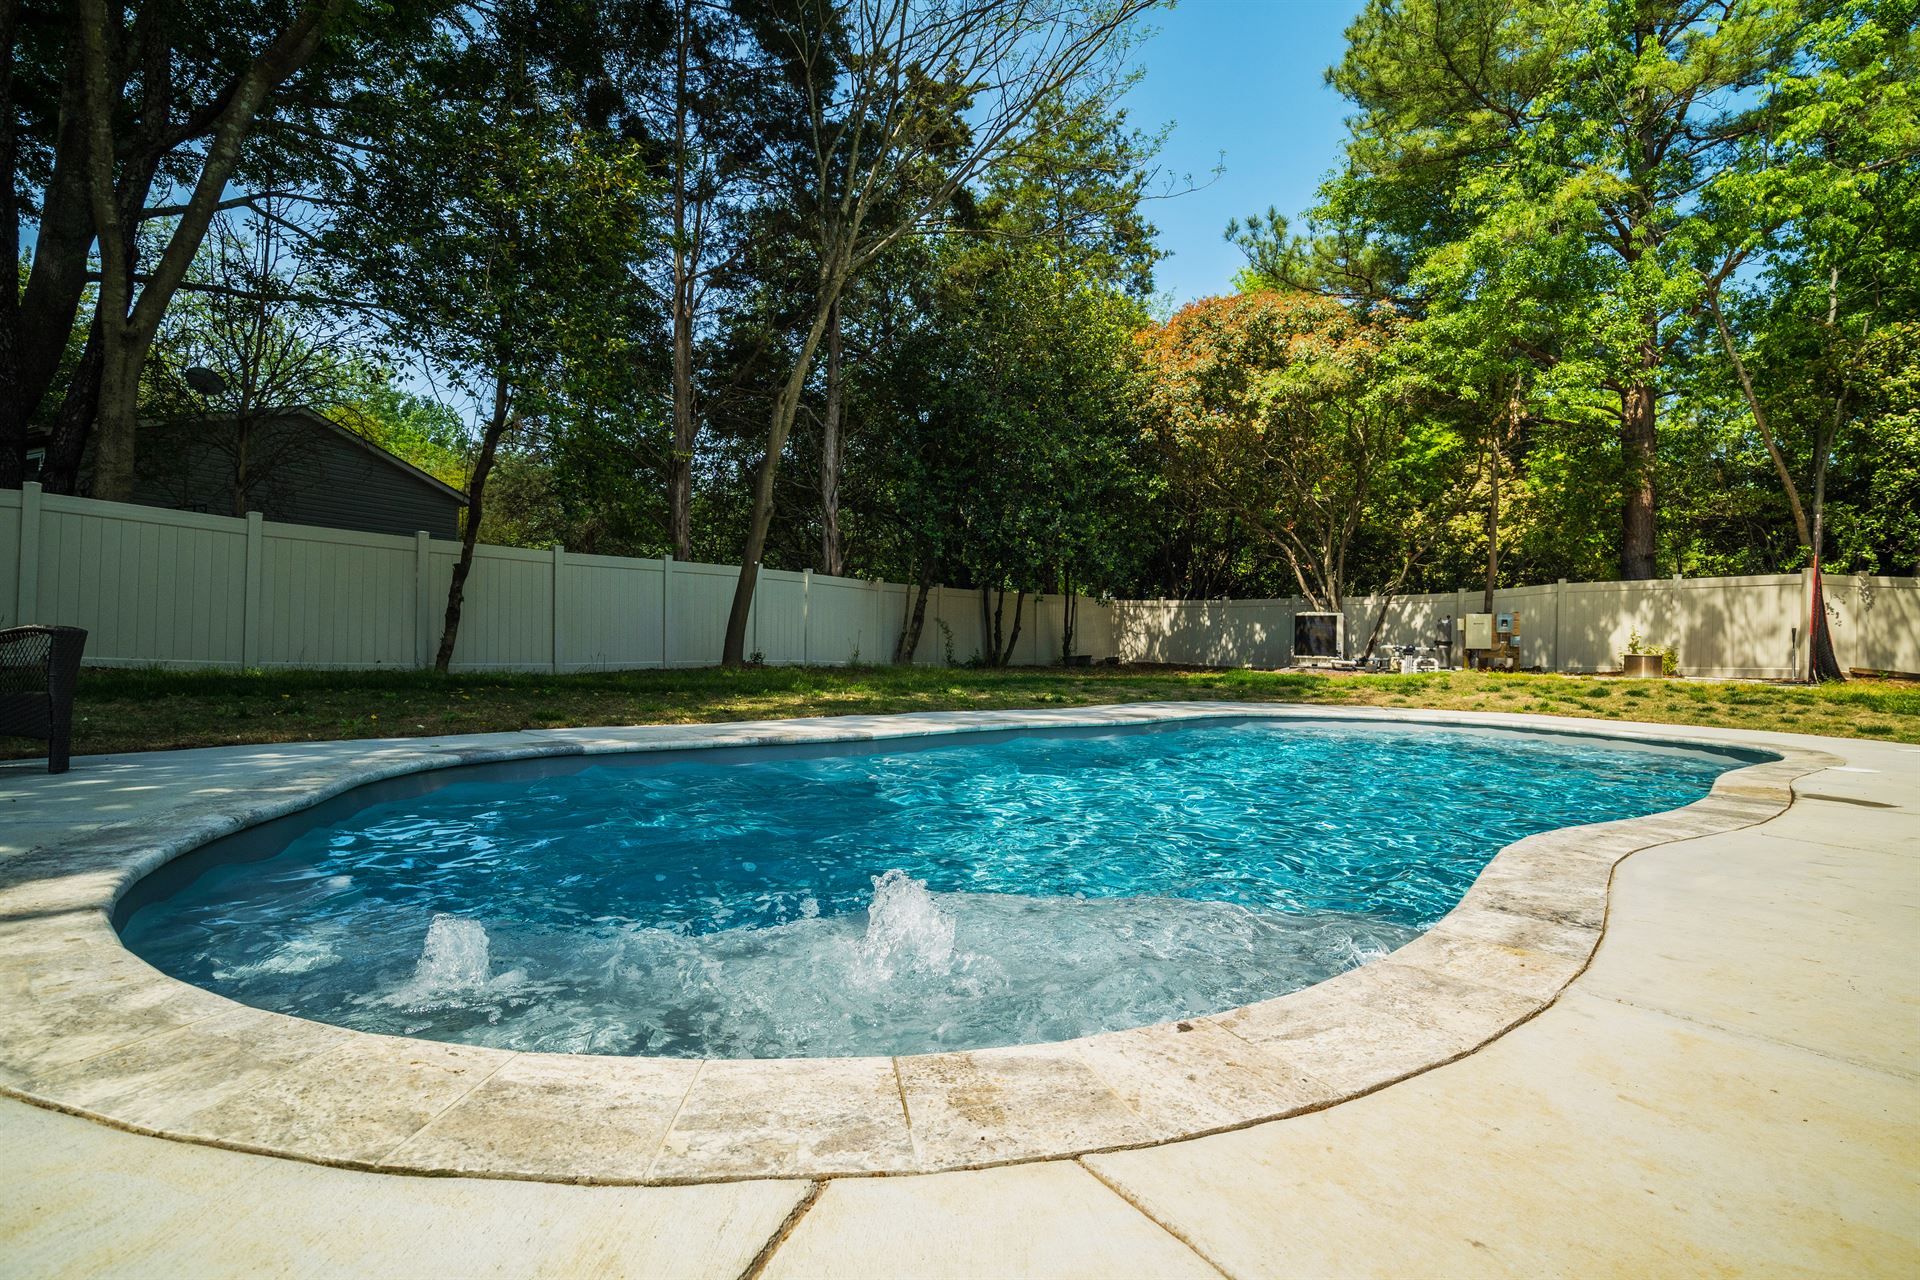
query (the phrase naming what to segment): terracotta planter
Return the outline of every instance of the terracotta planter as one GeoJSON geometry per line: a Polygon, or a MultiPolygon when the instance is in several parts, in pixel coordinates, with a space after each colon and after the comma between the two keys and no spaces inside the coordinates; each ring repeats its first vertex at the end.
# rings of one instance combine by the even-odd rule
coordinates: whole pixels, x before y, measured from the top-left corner
{"type": "Polygon", "coordinates": [[[1629,677],[1642,678],[1655,678],[1663,676],[1663,654],[1627,654],[1622,656],[1623,674],[1629,677]]]}

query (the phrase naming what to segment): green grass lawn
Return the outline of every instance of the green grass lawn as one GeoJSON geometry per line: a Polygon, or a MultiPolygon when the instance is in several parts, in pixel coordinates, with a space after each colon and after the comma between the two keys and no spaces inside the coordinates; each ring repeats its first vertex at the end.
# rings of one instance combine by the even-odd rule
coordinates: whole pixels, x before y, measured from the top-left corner
{"type": "MultiPolygon", "coordinates": [[[[93,668],[83,673],[76,710],[76,752],[89,753],[231,744],[463,733],[552,727],[692,722],[924,710],[1072,706],[1151,700],[1234,700],[1504,711],[1816,733],[1920,743],[1920,683],[1863,681],[1817,687],[1611,678],[1445,673],[1423,676],[1338,676],[1292,672],[1214,671],[1165,668],[1009,669],[772,667],[545,675],[516,674],[439,676],[414,671],[229,673],[93,668]]],[[[0,739],[0,756],[23,756],[44,749],[22,739],[0,739]]]]}

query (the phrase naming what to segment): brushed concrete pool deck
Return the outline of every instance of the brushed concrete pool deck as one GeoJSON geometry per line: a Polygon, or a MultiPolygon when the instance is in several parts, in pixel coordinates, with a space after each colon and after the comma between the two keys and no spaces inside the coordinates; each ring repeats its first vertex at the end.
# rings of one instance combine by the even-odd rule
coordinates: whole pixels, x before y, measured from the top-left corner
{"type": "MultiPolygon", "coordinates": [[[[0,1274],[84,1274],[1207,1275],[1673,1273],[1914,1274],[1920,1261],[1920,871],[1920,747],[1688,728],[1671,736],[1825,754],[1840,762],[1797,779],[1793,806],[1761,824],[1644,849],[1615,868],[1605,933],[1590,966],[1544,1011],[1466,1057],[1326,1109],[1149,1148],[967,1171],[870,1178],[748,1180],[696,1186],[581,1187],[476,1178],[420,1178],[337,1169],[137,1135],[11,1100],[0,1100],[0,1274]]],[[[91,825],[125,824],[149,786],[219,775],[215,752],[83,761],[75,785],[49,789],[24,767],[0,767],[0,863],[91,825]]],[[[1502,716],[1497,723],[1655,733],[1653,727],[1502,716]]]]}

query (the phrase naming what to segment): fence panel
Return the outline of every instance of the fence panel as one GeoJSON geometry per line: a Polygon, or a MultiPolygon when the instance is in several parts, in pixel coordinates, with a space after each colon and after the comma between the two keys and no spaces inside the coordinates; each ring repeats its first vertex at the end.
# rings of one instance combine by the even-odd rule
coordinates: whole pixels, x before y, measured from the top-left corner
{"type": "MultiPolygon", "coordinates": [[[[456,670],[550,670],[553,662],[553,557],[551,552],[481,545],[477,547],[463,594],[461,619],[450,668],[456,670]]],[[[432,600],[444,601],[459,554],[456,544],[434,542],[431,558],[432,600]]]]}
{"type": "Polygon", "coordinates": [[[722,657],[727,619],[739,571],[735,567],[676,562],[672,565],[668,596],[669,615],[667,629],[670,639],[669,664],[673,666],[704,666],[717,664],[722,657]]]}
{"type": "Polygon", "coordinates": [[[1798,636],[1805,630],[1797,623],[1802,584],[1800,575],[1774,575],[1759,577],[1671,580],[1670,633],[1681,667],[1691,674],[1738,677],[1784,674],[1796,666],[1798,636]]]}
{"type": "Polygon", "coordinates": [[[662,584],[667,570],[660,561],[577,554],[569,552],[562,556],[556,603],[555,630],[560,646],[556,667],[561,670],[604,670],[662,666],[666,639],[662,584]]]}
{"type": "MultiPolygon", "coordinates": [[[[1501,589],[1495,593],[1495,612],[1511,614],[1518,631],[1517,647],[1520,667],[1552,671],[1561,669],[1558,642],[1558,587],[1550,585],[1501,589]]],[[[1477,610],[1482,602],[1477,599],[1472,606],[1477,610]]]]}
{"type": "Polygon", "coordinates": [[[1114,607],[1117,648],[1122,661],[1224,667],[1286,665],[1290,657],[1293,603],[1285,600],[1211,601],[1117,601],[1114,607]]]}
{"type": "Polygon", "coordinates": [[[886,627],[890,609],[877,584],[850,578],[813,575],[810,580],[807,604],[807,661],[814,664],[843,665],[857,661],[868,665],[889,660],[898,629],[886,627]]]}
{"type": "Polygon", "coordinates": [[[750,623],[748,649],[769,664],[799,664],[806,661],[806,631],[805,627],[806,579],[811,575],[761,568],[757,579],[750,623]]]}
{"type": "Polygon", "coordinates": [[[944,665],[950,658],[957,663],[979,660],[984,651],[979,610],[979,594],[973,590],[935,586],[930,590],[916,662],[921,665],[944,665]]]}
{"type": "Polygon", "coordinates": [[[21,611],[24,621],[80,626],[89,630],[87,658],[100,663],[183,666],[240,665],[243,657],[246,560],[246,521],[234,518],[101,503],[88,499],[48,495],[41,497],[32,593],[21,611]]]}
{"type": "Polygon", "coordinates": [[[416,660],[417,611],[414,607],[417,571],[414,541],[396,536],[277,524],[263,527],[260,554],[258,666],[328,668],[412,667],[416,660]]]}
{"type": "Polygon", "coordinates": [[[1386,611],[1383,619],[1380,614],[1382,602],[1378,596],[1353,597],[1344,602],[1343,614],[1347,631],[1349,652],[1357,655],[1363,651],[1377,619],[1381,625],[1376,647],[1389,645],[1425,648],[1433,646],[1438,638],[1440,618],[1452,615],[1453,595],[1408,594],[1396,596],[1385,602],[1386,611]]]}
{"type": "Polygon", "coordinates": [[[1665,606],[1670,593],[1666,584],[1657,582],[1568,583],[1561,596],[1560,667],[1564,670],[1592,671],[1618,668],[1620,655],[1627,651],[1634,633],[1655,644],[1664,640],[1667,631],[1665,606]]]}
{"type": "Polygon", "coordinates": [[[1117,655],[1117,632],[1112,604],[1081,595],[1075,602],[1073,649],[1076,654],[1084,654],[1098,662],[1117,655]]]}
{"type": "Polygon", "coordinates": [[[1920,674],[1920,579],[1857,575],[1828,575],[1824,584],[1838,661],[1843,669],[1852,667],[1920,674]]]}
{"type": "MultiPolygon", "coordinates": [[[[0,623],[39,621],[85,626],[90,662],[178,666],[405,667],[431,661],[458,547],[452,542],[278,524],[43,494],[34,485],[0,493],[0,623]]],[[[454,665],[463,670],[560,670],[709,665],[719,662],[737,571],[732,567],[480,546],[469,578],[454,665]]],[[[1513,587],[1496,592],[1495,609],[1518,618],[1522,665],[1560,671],[1615,671],[1635,632],[1645,644],[1674,647],[1683,675],[1782,678],[1803,671],[1810,579],[1800,574],[1513,587]]],[[[1081,598],[1073,649],[1096,658],[1220,667],[1289,665],[1296,599],[1232,601],[1131,600],[1104,604],[1081,598]]],[[[914,590],[906,586],[763,569],[749,621],[748,649],[773,663],[889,662],[914,590]]],[[[1826,581],[1836,652],[1843,666],[1920,671],[1920,579],[1833,574],[1826,581]]],[[[979,593],[938,586],[930,591],[916,663],[966,662],[984,653],[979,593]]],[[[1389,603],[1379,642],[1431,646],[1441,622],[1479,609],[1481,591],[1401,595],[1389,603]]],[[[1059,596],[1029,596],[1013,661],[1048,664],[1059,661],[1065,601],[1059,596]]],[[[1364,645],[1380,606],[1377,597],[1354,597],[1345,604],[1350,653],[1364,645]]]]}
{"type": "MultiPolygon", "coordinates": [[[[874,583],[876,599],[876,640],[874,650],[870,656],[863,651],[862,662],[869,664],[886,664],[892,661],[915,590],[905,584],[874,583]]],[[[925,636],[921,640],[921,648],[925,648],[925,636]]]]}

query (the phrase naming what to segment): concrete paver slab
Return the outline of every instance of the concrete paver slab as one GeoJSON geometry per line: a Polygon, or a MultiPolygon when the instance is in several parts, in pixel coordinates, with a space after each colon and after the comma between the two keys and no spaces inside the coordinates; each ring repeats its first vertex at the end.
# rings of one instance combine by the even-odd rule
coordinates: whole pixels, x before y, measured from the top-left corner
{"type": "Polygon", "coordinates": [[[1046,1276],[1059,1279],[1221,1280],[1219,1272],[1073,1162],[1050,1162],[963,1173],[946,1173],[907,1178],[851,1179],[831,1182],[767,1264],[764,1280],[842,1280],[847,1277],[913,1277],[924,1280],[952,1277],[1046,1276]]]}
{"type": "Polygon", "coordinates": [[[1786,1038],[1809,1049],[1889,1071],[1913,1072],[1920,1043],[1920,989],[1912,978],[1918,949],[1912,929],[1920,918],[1920,864],[1908,854],[1840,850],[1777,836],[1742,834],[1674,845],[1630,866],[1615,889],[1615,917],[1594,965],[1577,989],[1768,1038],[1786,1038]]]}
{"type": "MultiPolygon", "coordinates": [[[[1093,1074],[1058,1103],[1013,1053],[944,1096],[953,1151],[979,1142],[953,1104],[1055,1108],[1062,1124],[1121,1134],[1132,1125],[1233,1123],[1251,1109],[1308,1107],[1462,1052],[1469,1056],[1329,1108],[1184,1142],[1063,1161],[908,1177],[726,1182],[692,1187],[602,1187],[358,1173],[145,1137],[0,1098],[0,1275],[741,1275],[762,1261],[767,1275],[1311,1275],[1920,1274],[1920,1028],[1911,976],[1920,953],[1920,750],[1895,744],[1606,724],[1602,731],[1792,744],[1841,762],[1796,784],[1805,799],[1763,825],[1793,767],[1758,766],[1713,800],[1640,829],[1553,834],[1490,871],[1468,900],[1536,923],[1486,917],[1459,939],[1372,965],[1293,997],[1131,1040],[1061,1047],[1093,1074]],[[1536,1017],[1530,968],[1554,957],[1575,962],[1604,911],[1606,931],[1590,967],[1536,1017]],[[1611,894],[1541,895],[1534,885],[1591,872],[1643,847],[1614,870],[1611,894]]],[[[26,1007],[40,1022],[8,1085],[70,1071],[106,1102],[153,1106],[139,1082],[191,1070],[163,1041],[220,1012],[220,1003],[102,950],[81,970],[50,962],[92,915],[47,916],[99,895],[99,865],[61,862],[20,827],[0,831],[0,872],[37,858],[48,891],[0,922],[0,1037],[20,1035],[26,1007]]],[[[816,1091],[794,1076],[790,1115],[761,1113],[758,1151],[731,1156],[723,1136],[747,1122],[745,1076],[785,1067],[744,1064],[673,1101],[677,1079],[642,1090],[644,1117],[580,1111],[581,1151],[625,1171],[673,1118],[658,1155],[755,1173],[801,1155],[794,1118],[823,1108],[872,1130],[845,1165],[930,1161],[897,1111],[911,1082],[827,1073],[816,1091]]],[[[542,1078],[536,1054],[493,1065],[403,1054],[362,1063],[404,1102],[389,1118],[341,1134],[367,1151],[456,1094],[420,1135],[487,1145],[539,1115],[541,1092],[572,1077],[542,1078]]],[[[232,790],[264,761],[277,777],[261,805],[281,804],[370,750],[362,743],[195,754],[163,762],[170,785],[232,790]]],[[[297,1122],[333,1055],[288,1048],[277,1072],[207,1080],[206,1106],[262,1131],[297,1122]]],[[[515,750],[620,750],[660,730],[613,730],[471,742],[371,744],[394,771],[515,750]]],[[[132,764],[57,790],[48,839],[142,812],[132,764]]],[[[0,825],[41,782],[0,769],[0,825]]]]}
{"type": "MultiPolygon", "coordinates": [[[[1612,864],[1641,847],[1753,826],[1789,805],[1789,781],[1837,758],[1800,747],[1750,755],[1715,780],[1712,795],[1674,811],[1537,834],[1498,851],[1464,901],[1394,956],[1315,987],[1221,1014],[1068,1042],[915,1057],[682,1064],[552,1054],[536,1071],[479,1054],[446,1072],[371,1034],[249,1010],[152,970],[128,954],[107,919],[123,892],[157,866],[230,832],[322,803],[336,816],[386,793],[344,791],[376,781],[413,796],[450,780],[449,766],[571,756],[574,768],[590,754],[850,743],[1251,718],[1277,723],[1422,724],[1590,735],[1537,717],[1173,702],[1055,710],[908,714],[222,749],[88,760],[72,776],[0,778],[0,796],[10,817],[74,817],[75,835],[0,858],[0,989],[20,996],[0,1011],[0,1083],[24,1098],[168,1137],[375,1170],[619,1183],[917,1173],[1048,1158],[1170,1141],[1335,1103],[1471,1051],[1542,1008],[1581,971],[1601,931],[1612,864]]],[[[1607,738],[1686,739],[1608,727],[1607,738]]]]}
{"type": "Polygon", "coordinates": [[[1912,1159],[1920,1144],[1920,1089],[1911,1081],[1633,1007],[1576,995],[1477,1054],[1377,1094],[1315,1114],[1155,1149],[1084,1157],[1084,1163],[1234,1276],[1787,1274],[1910,1275],[1920,1268],[1920,1189],[1912,1159]]]}
{"type": "Polygon", "coordinates": [[[453,1276],[611,1276],[733,1279],[742,1274],[808,1193],[803,1182],[748,1182],[679,1188],[595,1187],[361,1173],[138,1136],[0,1098],[0,1277],[132,1277],[136,1278],[453,1276]]]}

